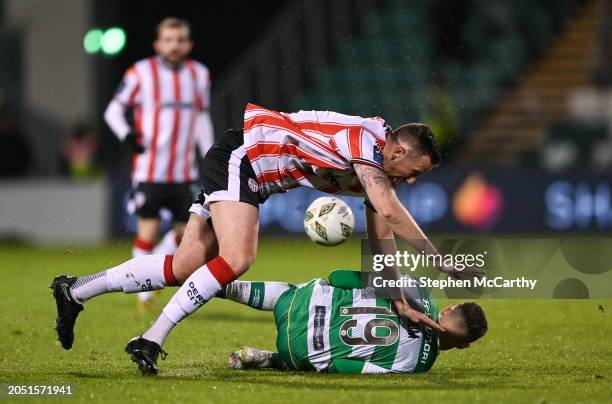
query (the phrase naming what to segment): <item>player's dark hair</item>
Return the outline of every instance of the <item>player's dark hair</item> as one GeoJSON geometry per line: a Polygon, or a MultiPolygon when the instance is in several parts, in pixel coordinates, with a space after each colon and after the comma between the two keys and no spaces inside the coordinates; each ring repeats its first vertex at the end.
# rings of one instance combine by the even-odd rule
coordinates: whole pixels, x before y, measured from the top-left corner
{"type": "Polygon", "coordinates": [[[468,331],[468,341],[473,342],[483,336],[488,331],[488,323],[483,309],[475,302],[464,302],[456,306],[466,323],[468,331]]]}
{"type": "Polygon", "coordinates": [[[191,36],[191,27],[190,23],[186,20],[174,17],[167,17],[160,22],[156,27],[156,36],[158,37],[162,29],[169,28],[187,28],[191,36]]]}
{"type": "Polygon", "coordinates": [[[441,156],[434,135],[429,126],[421,123],[410,123],[398,127],[392,132],[392,136],[396,141],[405,142],[411,145],[416,152],[429,156],[433,167],[438,166],[441,160],[441,156]]]}

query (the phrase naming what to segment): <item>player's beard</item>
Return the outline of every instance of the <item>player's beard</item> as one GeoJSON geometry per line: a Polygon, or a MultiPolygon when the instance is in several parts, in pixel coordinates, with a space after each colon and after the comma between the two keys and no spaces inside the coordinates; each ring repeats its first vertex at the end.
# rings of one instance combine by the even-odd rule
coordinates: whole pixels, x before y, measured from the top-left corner
{"type": "Polygon", "coordinates": [[[180,66],[184,61],[186,57],[186,55],[178,56],[174,61],[166,56],[167,55],[160,55],[161,58],[168,64],[172,66],[180,66]]]}

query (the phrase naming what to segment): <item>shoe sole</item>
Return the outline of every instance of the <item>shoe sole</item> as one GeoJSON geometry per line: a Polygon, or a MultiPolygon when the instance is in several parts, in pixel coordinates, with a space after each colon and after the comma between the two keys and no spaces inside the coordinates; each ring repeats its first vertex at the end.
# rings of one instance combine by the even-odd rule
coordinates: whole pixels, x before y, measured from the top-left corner
{"type": "Polygon", "coordinates": [[[136,358],[137,352],[131,346],[129,342],[124,351],[131,356],[131,361],[137,364],[140,371],[143,376],[157,376],[157,370],[151,368],[146,360],[141,358],[136,358]]]}
{"type": "Polygon", "coordinates": [[[137,364],[140,371],[143,376],[156,376],[157,374],[157,370],[150,368],[147,361],[143,359],[136,358],[134,354],[133,354],[131,358],[132,362],[136,363],[137,364]]]}

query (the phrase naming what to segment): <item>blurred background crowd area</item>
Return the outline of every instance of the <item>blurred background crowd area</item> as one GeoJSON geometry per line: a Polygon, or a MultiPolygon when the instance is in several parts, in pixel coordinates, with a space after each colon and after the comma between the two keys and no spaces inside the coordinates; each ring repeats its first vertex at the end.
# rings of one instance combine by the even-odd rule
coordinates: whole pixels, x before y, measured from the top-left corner
{"type": "Polygon", "coordinates": [[[0,177],[105,181],[111,196],[113,233],[125,228],[119,206],[128,181],[129,155],[103,123],[102,115],[126,68],[140,58],[151,56],[155,25],[167,15],[189,19],[195,46],[193,57],[205,63],[212,72],[212,115],[217,139],[228,128],[240,126],[245,103],[252,102],[277,110],[328,109],[350,114],[382,117],[392,126],[417,120],[431,125],[444,151],[444,166],[430,181],[447,195],[444,203],[432,188],[416,199],[416,188],[406,195],[415,211],[425,212],[416,218],[426,227],[430,222],[451,230],[473,225],[479,230],[513,231],[517,220],[526,222],[521,229],[556,230],[587,228],[606,232],[612,228],[609,174],[612,168],[612,2],[605,0],[364,0],[226,1],[221,4],[195,1],[45,0],[0,0],[0,177]],[[88,34],[104,36],[108,33],[109,46],[96,46],[88,34]],[[441,219],[451,214],[456,227],[441,219]],[[524,194],[540,186],[539,194],[524,194]],[[525,219],[510,216],[513,209],[525,219]]]}

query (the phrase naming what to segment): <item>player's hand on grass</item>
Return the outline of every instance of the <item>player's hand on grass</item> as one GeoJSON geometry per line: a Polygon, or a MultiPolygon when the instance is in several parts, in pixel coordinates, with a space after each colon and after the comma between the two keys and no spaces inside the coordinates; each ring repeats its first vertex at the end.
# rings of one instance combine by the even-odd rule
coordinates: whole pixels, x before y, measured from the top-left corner
{"type": "Polygon", "coordinates": [[[145,150],[144,146],[141,145],[137,140],[136,135],[134,132],[130,132],[124,139],[124,143],[128,145],[134,153],[138,154],[142,154],[145,150]]]}
{"type": "Polygon", "coordinates": [[[441,332],[445,332],[445,329],[436,322],[428,317],[424,314],[419,311],[412,308],[407,303],[402,300],[393,300],[398,315],[409,320],[414,323],[418,324],[422,323],[428,326],[441,332]]]}

